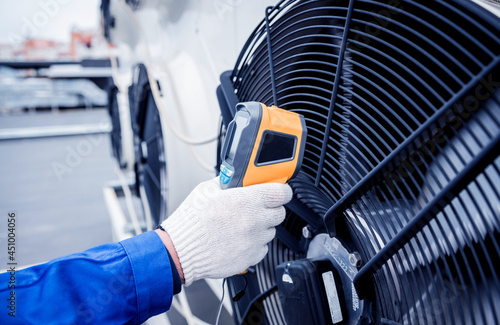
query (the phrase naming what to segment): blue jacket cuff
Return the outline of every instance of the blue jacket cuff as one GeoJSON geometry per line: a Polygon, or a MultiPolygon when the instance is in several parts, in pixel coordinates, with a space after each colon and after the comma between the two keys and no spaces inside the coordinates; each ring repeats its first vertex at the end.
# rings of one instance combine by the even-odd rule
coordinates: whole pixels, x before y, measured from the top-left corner
{"type": "Polygon", "coordinates": [[[168,254],[163,243],[158,235],[153,230],[145,233],[125,240],[120,242],[128,255],[134,277],[137,299],[138,323],[142,323],[151,317],[166,311],[170,308],[173,295],[173,276],[168,254]]]}

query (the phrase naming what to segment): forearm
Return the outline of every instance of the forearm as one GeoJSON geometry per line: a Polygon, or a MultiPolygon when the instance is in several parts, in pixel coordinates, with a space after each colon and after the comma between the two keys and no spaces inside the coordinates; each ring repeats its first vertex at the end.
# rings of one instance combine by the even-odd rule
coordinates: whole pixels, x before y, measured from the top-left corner
{"type": "Polygon", "coordinates": [[[168,251],[171,257],[175,264],[178,273],[180,277],[183,284],[185,283],[183,271],[176,251],[174,245],[171,240],[170,237],[167,232],[159,229],[155,230],[155,231],[159,236],[163,243],[165,247],[168,251]]]}

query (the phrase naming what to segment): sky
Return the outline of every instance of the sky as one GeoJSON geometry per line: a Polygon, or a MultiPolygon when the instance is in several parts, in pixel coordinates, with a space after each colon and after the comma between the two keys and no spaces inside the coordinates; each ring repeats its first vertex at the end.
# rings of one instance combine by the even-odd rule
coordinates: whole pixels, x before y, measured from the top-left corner
{"type": "Polygon", "coordinates": [[[79,29],[93,29],[98,28],[100,19],[99,7],[101,0],[0,0],[0,43],[14,43],[19,42],[27,36],[65,42],[69,42],[71,29],[76,26],[79,29]]]}

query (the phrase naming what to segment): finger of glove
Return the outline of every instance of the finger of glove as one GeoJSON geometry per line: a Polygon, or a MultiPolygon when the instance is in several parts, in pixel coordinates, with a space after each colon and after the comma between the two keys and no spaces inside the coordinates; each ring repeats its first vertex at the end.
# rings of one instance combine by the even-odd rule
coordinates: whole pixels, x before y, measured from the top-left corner
{"type": "Polygon", "coordinates": [[[261,246],[254,256],[255,258],[249,266],[255,265],[262,261],[267,254],[268,252],[268,245],[263,245],[265,246],[261,246]]]}
{"type": "Polygon", "coordinates": [[[262,233],[260,240],[260,243],[266,244],[273,240],[274,239],[276,235],[276,231],[275,227],[273,227],[266,230],[266,231],[262,233]]]}
{"type": "Polygon", "coordinates": [[[265,207],[269,208],[273,208],[282,206],[290,201],[293,195],[293,192],[291,188],[288,184],[270,183],[260,184],[251,186],[252,190],[260,193],[263,202],[265,207]]]}
{"type": "Polygon", "coordinates": [[[257,216],[252,217],[261,229],[265,229],[272,228],[282,223],[286,216],[286,210],[283,206],[279,206],[279,207],[263,209],[262,213],[257,216]]]}

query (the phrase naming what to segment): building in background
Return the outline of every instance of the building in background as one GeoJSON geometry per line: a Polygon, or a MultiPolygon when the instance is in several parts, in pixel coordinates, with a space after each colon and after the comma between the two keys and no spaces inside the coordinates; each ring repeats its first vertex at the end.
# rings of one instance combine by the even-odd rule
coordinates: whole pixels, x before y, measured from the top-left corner
{"type": "Polygon", "coordinates": [[[28,39],[19,44],[0,44],[0,61],[79,61],[83,59],[100,59],[108,55],[107,45],[98,29],[88,30],[83,30],[73,29],[71,32],[70,42],[62,42],[39,38],[28,39]]]}

